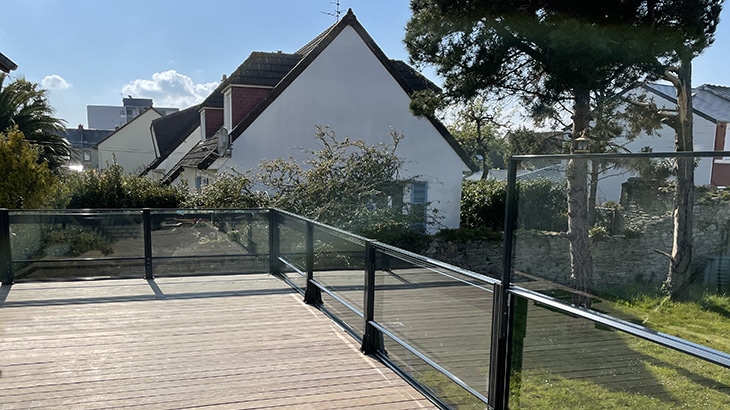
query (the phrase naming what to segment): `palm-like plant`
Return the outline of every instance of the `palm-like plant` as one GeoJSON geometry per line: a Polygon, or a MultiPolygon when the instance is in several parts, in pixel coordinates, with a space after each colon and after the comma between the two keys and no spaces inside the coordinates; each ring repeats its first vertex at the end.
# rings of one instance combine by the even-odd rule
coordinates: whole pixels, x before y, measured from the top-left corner
{"type": "Polygon", "coordinates": [[[39,161],[48,163],[49,169],[57,171],[71,155],[70,144],[61,136],[64,130],[64,121],[53,116],[54,110],[49,104],[47,96],[47,90],[40,88],[37,83],[33,83],[22,78],[18,78],[4,86],[7,74],[0,74],[0,132],[15,129],[23,133],[28,141],[39,148],[39,161]]]}

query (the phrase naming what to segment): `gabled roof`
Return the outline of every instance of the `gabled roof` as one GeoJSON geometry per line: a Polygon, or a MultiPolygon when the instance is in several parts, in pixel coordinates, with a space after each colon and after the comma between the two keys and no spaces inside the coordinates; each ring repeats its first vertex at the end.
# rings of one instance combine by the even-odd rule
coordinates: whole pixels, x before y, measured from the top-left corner
{"type": "MultiPolygon", "coordinates": [[[[694,114],[707,120],[714,123],[725,122],[730,122],[730,88],[721,86],[711,85],[702,85],[693,89],[693,110],[694,114]]],[[[642,88],[655,94],[675,104],[676,104],[676,92],[673,86],[662,84],[650,83],[648,84],[642,84],[642,88]]]]}
{"type": "Polygon", "coordinates": [[[111,130],[85,129],[80,128],[68,128],[64,130],[63,135],[58,135],[67,139],[73,148],[77,149],[90,148],[96,145],[100,141],[108,137],[108,136],[115,131],[111,130]]]}
{"type": "Polygon", "coordinates": [[[200,104],[200,108],[204,107],[223,108],[223,92],[229,85],[249,85],[269,87],[273,87],[302,59],[301,55],[293,54],[265,52],[252,52],[250,56],[229,76],[219,84],[217,88],[200,104]]]}
{"type": "Polygon", "coordinates": [[[188,136],[200,125],[199,104],[185,109],[153,120],[151,126],[154,143],[160,155],[140,174],[143,176],[158,166],[183,143],[188,136]]]}
{"type": "MultiPolygon", "coordinates": [[[[326,30],[298,51],[307,53],[301,60],[276,86],[269,95],[250,112],[230,133],[231,141],[235,141],[255,120],[317,57],[347,26],[352,27],[364,41],[368,47],[408,95],[426,88],[438,89],[439,88],[401,61],[395,63],[387,58],[383,52],[358,21],[350,8],[345,16],[337,23],[326,30]]],[[[467,166],[476,172],[479,168],[441,122],[432,117],[427,118],[467,166]]]]}
{"type": "Polygon", "coordinates": [[[162,117],[164,115],[158,111],[153,107],[149,107],[141,113],[130,121],[126,123],[121,127],[119,129],[115,130],[104,138],[96,143],[94,146],[96,149],[102,143],[106,141],[115,135],[123,130],[129,125],[133,123],[139,119],[150,110],[153,111],[162,117]]]}
{"type": "Polygon", "coordinates": [[[5,54],[0,53],[0,71],[2,71],[6,73],[8,73],[13,70],[17,69],[18,65],[4,55],[5,54]]]}
{"type": "Polygon", "coordinates": [[[210,138],[206,140],[198,142],[177,164],[162,177],[161,182],[164,183],[169,183],[175,180],[183,170],[184,167],[192,168],[205,169],[213,163],[218,158],[217,149],[218,142],[217,138],[210,138]]]}
{"type": "MultiPolygon", "coordinates": [[[[438,87],[403,61],[388,59],[383,52],[358,21],[351,9],[341,20],[321,33],[293,54],[281,53],[254,52],[227,78],[215,90],[201,105],[201,108],[210,107],[223,108],[223,91],[231,85],[240,84],[273,87],[272,92],[249,113],[230,132],[231,141],[235,141],[268,107],[317,57],[347,26],[352,27],[358,34],[381,63],[407,94],[411,95],[415,92],[429,89],[440,92],[438,87]]],[[[169,183],[178,176],[182,167],[195,167],[204,170],[218,158],[217,147],[217,136],[195,146],[162,180],[169,183]]],[[[441,122],[433,118],[426,118],[468,167],[476,172],[479,168],[441,122]]]]}
{"type": "Polygon", "coordinates": [[[701,90],[706,91],[712,94],[729,102],[730,102],[730,87],[724,86],[714,85],[708,84],[704,84],[697,88],[701,90]]]}

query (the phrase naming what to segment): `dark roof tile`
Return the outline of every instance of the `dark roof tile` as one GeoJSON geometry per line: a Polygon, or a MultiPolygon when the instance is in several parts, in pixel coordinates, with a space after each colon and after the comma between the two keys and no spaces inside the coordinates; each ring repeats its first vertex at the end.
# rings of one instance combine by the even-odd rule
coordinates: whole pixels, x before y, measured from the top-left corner
{"type": "Polygon", "coordinates": [[[152,121],[153,135],[157,147],[159,151],[159,156],[151,163],[147,167],[141,174],[144,175],[161,164],[200,124],[199,104],[183,110],[167,115],[152,121]]]}
{"type": "Polygon", "coordinates": [[[231,84],[273,87],[302,59],[301,55],[282,53],[252,52],[246,60],[229,76],[221,83],[211,95],[204,100],[200,107],[206,107],[223,108],[223,91],[231,84]]]}

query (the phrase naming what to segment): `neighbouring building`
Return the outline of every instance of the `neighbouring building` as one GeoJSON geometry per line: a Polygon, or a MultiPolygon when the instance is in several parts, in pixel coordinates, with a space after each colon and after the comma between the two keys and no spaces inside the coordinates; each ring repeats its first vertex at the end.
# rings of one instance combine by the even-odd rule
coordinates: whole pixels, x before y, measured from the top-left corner
{"type": "MultiPolygon", "coordinates": [[[[727,125],[730,120],[730,87],[705,84],[693,89],[693,133],[694,152],[716,151],[730,151],[730,142],[726,137],[727,125]]],[[[705,158],[699,161],[695,169],[695,184],[717,186],[721,187],[730,186],[730,158],[718,156],[713,158],[705,158]]],[[[631,141],[615,141],[631,152],[640,152],[643,147],[650,147],[655,154],[675,152],[675,130],[665,125],[654,135],[641,135],[631,141]]],[[[621,194],[621,185],[631,177],[639,175],[622,170],[616,172],[608,171],[602,176],[598,186],[598,203],[609,201],[619,201],[621,194]]],[[[676,100],[674,86],[650,83],[642,85],[635,93],[646,93],[660,109],[676,109],[676,100]]]]}
{"type": "MultiPolygon", "coordinates": [[[[127,98],[123,98],[123,106],[113,106],[87,105],[87,116],[88,128],[93,129],[99,129],[114,130],[123,126],[139,115],[147,109],[153,106],[153,100],[144,98],[132,98],[131,96],[127,98]]],[[[178,111],[178,108],[165,108],[155,107],[158,113],[165,115],[178,111]]]]}
{"type": "Polygon", "coordinates": [[[186,180],[192,190],[214,180],[219,173],[238,172],[256,168],[263,159],[292,157],[301,161],[306,154],[302,151],[317,149],[314,127],[327,125],[341,138],[363,139],[367,144],[392,143],[391,130],[404,134],[396,153],[404,160],[401,176],[417,180],[404,195],[404,200],[413,203],[429,203],[443,218],[440,222],[447,227],[458,227],[463,173],[479,170],[439,120],[414,116],[409,109],[412,93],[421,90],[439,88],[402,61],[388,59],[350,10],[342,19],[295,52],[254,52],[197,107],[198,119],[194,119],[193,109],[186,113],[155,120],[152,127],[157,157],[144,172],[171,184],[186,180]]]}
{"type": "Polygon", "coordinates": [[[0,53],[0,71],[7,73],[18,68],[17,64],[4,55],[5,54],[0,53]]]}
{"type": "Polygon", "coordinates": [[[156,158],[153,141],[150,137],[150,129],[153,121],[164,115],[155,108],[149,107],[140,114],[95,144],[94,148],[97,152],[99,169],[105,169],[115,163],[122,166],[126,172],[139,174],[143,170],[156,158]]]}
{"type": "Polygon", "coordinates": [[[110,130],[86,129],[80,123],[77,128],[67,128],[62,136],[71,144],[72,157],[69,162],[69,165],[78,170],[89,169],[95,169],[99,168],[99,160],[95,145],[107,137],[114,131],[110,130]]]}

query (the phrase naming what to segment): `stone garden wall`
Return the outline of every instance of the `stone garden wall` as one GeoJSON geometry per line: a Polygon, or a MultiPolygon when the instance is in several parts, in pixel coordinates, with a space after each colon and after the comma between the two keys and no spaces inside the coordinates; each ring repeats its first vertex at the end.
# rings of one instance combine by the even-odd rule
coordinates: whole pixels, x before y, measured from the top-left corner
{"type": "MultiPolygon", "coordinates": [[[[651,214],[632,206],[628,211],[622,211],[625,224],[624,235],[609,236],[592,239],[592,253],[594,261],[594,283],[597,288],[624,285],[637,282],[651,286],[660,286],[666,276],[668,268],[668,258],[662,252],[671,253],[673,226],[671,213],[651,214]]],[[[570,261],[568,238],[562,233],[536,231],[517,231],[516,236],[514,267],[516,271],[520,271],[566,285],[570,284],[570,261]]],[[[728,240],[730,229],[730,206],[727,202],[710,200],[694,207],[694,243],[693,270],[701,275],[711,258],[718,255],[730,255],[728,240]]],[[[497,242],[477,241],[462,243],[434,240],[425,252],[427,256],[491,276],[500,277],[502,268],[502,244],[497,242]]]]}

